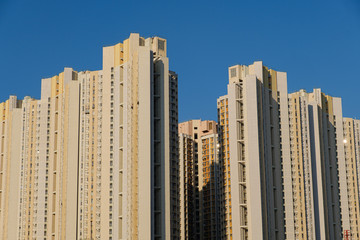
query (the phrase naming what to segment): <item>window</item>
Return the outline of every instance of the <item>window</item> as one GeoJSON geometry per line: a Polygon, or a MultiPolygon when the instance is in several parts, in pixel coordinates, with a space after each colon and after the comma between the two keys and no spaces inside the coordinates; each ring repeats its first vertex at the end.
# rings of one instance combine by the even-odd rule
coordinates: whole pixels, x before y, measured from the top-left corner
{"type": "Polygon", "coordinates": [[[158,42],[158,46],[159,50],[165,50],[165,41],[163,40],[159,40],[158,42]]]}
{"type": "Polygon", "coordinates": [[[236,77],[236,68],[232,68],[231,70],[230,68],[230,77],[236,77]]]}

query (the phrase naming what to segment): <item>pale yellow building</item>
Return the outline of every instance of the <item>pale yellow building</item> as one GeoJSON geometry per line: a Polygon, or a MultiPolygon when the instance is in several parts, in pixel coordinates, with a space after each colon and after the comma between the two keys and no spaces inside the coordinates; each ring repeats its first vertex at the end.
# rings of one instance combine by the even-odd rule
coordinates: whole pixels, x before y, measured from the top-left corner
{"type": "Polygon", "coordinates": [[[132,33],[124,42],[103,48],[103,68],[98,71],[75,71],[69,67],[54,77],[42,79],[40,100],[29,97],[20,100],[14,95],[0,105],[0,239],[156,239],[220,239],[224,240],[269,239],[360,239],[360,120],[343,118],[341,98],[329,96],[317,89],[309,93],[304,90],[288,94],[286,73],[268,69],[260,60],[250,65],[237,65],[229,67],[229,82],[226,95],[217,99],[218,123],[211,121],[192,120],[178,124],[178,78],[176,73],[169,70],[166,40],[158,37],[144,38],[132,33]]]}
{"type": "Polygon", "coordinates": [[[20,195],[19,197],[20,183],[20,157],[21,145],[19,144],[21,141],[21,134],[22,118],[22,113],[21,102],[14,96],[10,96],[9,100],[0,104],[0,182],[0,239],[18,239],[18,221],[20,216],[19,209],[20,195]]]}
{"type": "Polygon", "coordinates": [[[286,209],[286,211],[293,222],[292,228],[287,230],[287,237],[290,239],[316,239],[315,224],[314,199],[313,176],[313,170],[311,154],[311,143],[309,109],[309,103],[308,94],[302,90],[295,93],[289,94],[289,116],[290,138],[291,170],[291,182],[285,183],[287,185],[292,189],[292,204],[286,209]]]}
{"type": "Polygon", "coordinates": [[[344,230],[349,229],[349,215],[348,194],[344,148],[343,133],[343,121],[341,99],[323,94],[320,89],[315,89],[310,94],[303,90],[290,94],[289,95],[290,131],[291,153],[291,184],[293,195],[293,203],[292,208],[287,208],[293,212],[294,226],[291,239],[342,239],[344,230]]]}
{"type": "Polygon", "coordinates": [[[350,224],[350,228],[346,229],[342,229],[344,233],[349,235],[349,239],[360,239],[360,201],[359,203],[360,197],[360,136],[360,120],[357,120],[349,118],[343,118],[344,136],[344,140],[345,156],[346,172],[347,190],[349,211],[348,215],[350,224]]]}
{"type": "Polygon", "coordinates": [[[358,136],[360,136],[358,122],[351,119],[345,119],[343,126],[342,106],[341,99],[326,95],[316,88],[311,94],[303,90],[291,94],[287,93],[286,73],[270,70],[258,62],[248,66],[238,65],[229,68],[228,94],[218,99],[218,129],[220,149],[219,162],[220,167],[221,239],[341,239],[347,236],[351,239],[358,239],[359,193],[359,164],[358,155],[360,151],[358,136]]]}
{"type": "Polygon", "coordinates": [[[3,126],[9,130],[0,141],[8,147],[7,156],[7,168],[4,175],[8,177],[6,182],[0,184],[4,186],[15,186],[2,197],[3,204],[0,215],[2,232],[2,239],[35,239],[44,238],[51,239],[75,237],[76,221],[76,216],[73,212],[76,202],[77,184],[73,184],[77,179],[77,144],[78,124],[71,124],[72,120],[77,123],[78,109],[78,86],[75,82],[77,74],[67,67],[64,72],[43,82],[41,100],[36,100],[26,96],[21,102],[12,96],[7,102],[2,104],[2,108],[5,110],[3,126]],[[10,139],[18,139],[11,143],[10,139]]]}
{"type": "Polygon", "coordinates": [[[37,100],[27,97],[22,102],[13,97],[0,105],[1,128],[0,197],[0,239],[180,239],[178,142],[177,75],[169,70],[166,46],[166,40],[158,37],[144,39],[137,34],[133,34],[123,42],[103,49],[103,69],[99,71],[89,71],[77,72],[68,67],[59,75],[42,80],[41,99],[37,100]]]}
{"type": "Polygon", "coordinates": [[[286,73],[270,70],[260,62],[255,62],[250,66],[236,65],[229,68],[229,75],[228,94],[219,98],[217,102],[218,110],[220,154],[219,160],[221,172],[221,239],[285,239],[285,230],[284,199],[289,198],[283,186],[283,180],[282,163],[284,159],[289,159],[289,141],[287,141],[289,132],[288,107],[286,73]]]}

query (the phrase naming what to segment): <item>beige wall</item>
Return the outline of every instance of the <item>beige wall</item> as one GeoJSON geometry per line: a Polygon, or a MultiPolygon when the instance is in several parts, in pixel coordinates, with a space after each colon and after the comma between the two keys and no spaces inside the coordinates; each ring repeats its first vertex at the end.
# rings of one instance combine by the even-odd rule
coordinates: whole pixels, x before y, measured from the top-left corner
{"type": "Polygon", "coordinates": [[[343,139],[345,154],[346,177],[348,204],[348,210],[349,225],[346,229],[344,225],[343,233],[347,229],[353,238],[360,238],[359,227],[360,218],[359,201],[359,181],[358,183],[359,175],[359,151],[360,147],[359,140],[359,120],[355,120],[350,118],[343,118],[343,124],[344,134],[343,139]]]}
{"type": "Polygon", "coordinates": [[[283,208],[283,182],[282,175],[283,169],[282,162],[289,158],[289,142],[286,138],[288,133],[288,116],[287,111],[279,111],[287,108],[287,91],[286,74],[270,70],[260,62],[255,62],[250,66],[236,65],[229,68],[229,76],[228,95],[218,98],[219,123],[220,127],[219,136],[221,148],[221,155],[220,160],[224,176],[224,181],[222,185],[222,201],[225,208],[225,218],[221,221],[226,222],[222,235],[228,239],[261,239],[283,239],[285,235],[284,213],[283,208]]]}
{"type": "Polygon", "coordinates": [[[6,239],[10,228],[12,238],[23,238],[29,234],[30,238],[73,239],[107,238],[118,239],[175,239],[179,238],[179,220],[178,179],[177,104],[177,75],[173,72],[169,73],[169,64],[166,55],[166,40],[157,37],[145,39],[136,34],[131,34],[130,38],[121,43],[104,48],[103,71],[92,71],[76,72],[67,67],[59,75],[41,80],[41,100],[36,100],[26,97],[22,104],[23,108],[14,111],[16,128],[11,129],[11,115],[9,105],[14,109],[17,105],[16,97],[12,97],[7,103],[1,103],[0,110],[1,123],[0,132],[5,137],[0,139],[1,148],[0,191],[0,222],[2,237],[6,239]],[[8,204],[16,208],[20,212],[7,219],[8,204]],[[176,176],[171,172],[174,168],[176,176]],[[10,191],[8,186],[14,186],[10,191]],[[11,222],[11,228],[6,222],[11,222]]]}
{"type": "MultiPolygon", "coordinates": [[[[21,109],[17,108],[17,98],[12,95],[5,105],[5,114],[1,115],[1,121],[0,132],[3,133],[0,142],[1,146],[2,146],[0,162],[0,187],[1,191],[0,202],[0,222],[2,231],[1,232],[1,239],[16,239],[17,237],[19,211],[17,203],[19,202],[19,194],[18,190],[20,186],[19,181],[20,165],[19,156],[21,133],[19,126],[21,125],[21,109]]],[[[4,109],[2,105],[0,109],[4,109]]]]}
{"type": "Polygon", "coordinates": [[[346,216],[348,212],[346,188],[342,180],[346,177],[344,170],[343,129],[342,124],[341,99],[325,95],[320,89],[315,89],[311,94],[303,90],[293,93],[289,95],[290,128],[291,156],[292,174],[293,209],[295,224],[295,239],[339,239],[341,236],[341,227],[346,227],[348,221],[346,216]]]}

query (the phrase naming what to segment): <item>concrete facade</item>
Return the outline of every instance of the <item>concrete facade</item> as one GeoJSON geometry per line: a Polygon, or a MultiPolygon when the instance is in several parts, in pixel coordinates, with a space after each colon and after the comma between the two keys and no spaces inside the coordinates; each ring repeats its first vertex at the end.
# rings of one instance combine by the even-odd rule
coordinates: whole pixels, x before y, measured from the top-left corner
{"type": "Polygon", "coordinates": [[[250,66],[237,65],[229,68],[229,76],[228,95],[218,98],[218,111],[220,150],[221,186],[221,220],[222,226],[221,239],[285,239],[285,233],[282,161],[285,157],[289,157],[289,142],[285,140],[288,133],[287,91],[286,74],[267,69],[261,62],[256,62],[250,66]]]}
{"type": "Polygon", "coordinates": [[[357,121],[348,118],[343,121],[341,99],[326,95],[316,88],[311,94],[303,90],[291,94],[287,93],[286,73],[278,72],[264,67],[260,61],[248,66],[238,65],[229,68],[228,94],[218,99],[218,129],[220,149],[219,155],[220,175],[220,216],[221,239],[341,239],[345,237],[357,240],[358,230],[358,218],[359,184],[357,154],[360,148],[357,141],[358,129],[357,121]]]}
{"type": "Polygon", "coordinates": [[[0,213],[1,239],[180,239],[178,142],[177,75],[169,70],[166,46],[166,40],[158,37],[145,39],[136,34],[132,34],[123,43],[103,48],[103,69],[99,71],[87,71],[77,72],[68,67],[59,75],[42,80],[41,100],[37,100],[27,97],[21,101],[12,96],[8,101],[0,104],[1,124],[0,213]]]}
{"type": "Polygon", "coordinates": [[[180,174],[181,222],[181,239],[219,239],[219,205],[218,180],[219,182],[218,157],[217,125],[215,121],[190,120],[179,124],[180,174]]]}
{"type": "Polygon", "coordinates": [[[294,239],[342,239],[342,229],[349,229],[349,219],[348,214],[349,208],[346,182],[345,157],[344,153],[342,115],[341,99],[329,96],[322,93],[320,89],[314,89],[313,93],[308,93],[303,90],[289,95],[289,111],[290,115],[292,184],[292,188],[294,203],[293,207],[294,219],[294,239]]]}
{"type": "Polygon", "coordinates": [[[288,94],[286,73],[268,69],[260,60],[250,65],[237,65],[229,67],[229,82],[226,95],[217,99],[218,121],[192,120],[178,124],[178,75],[169,70],[166,40],[158,37],[144,38],[135,33],[123,42],[103,48],[103,68],[98,71],[76,71],[66,67],[63,72],[50,78],[42,79],[40,100],[29,97],[20,100],[14,95],[0,105],[0,239],[230,239],[331,239],[360,239],[360,120],[343,118],[341,98],[326,95],[318,88],[309,93],[304,90],[288,94]]]}
{"type": "Polygon", "coordinates": [[[359,180],[360,176],[360,120],[357,120],[349,118],[344,118],[343,120],[344,138],[343,142],[345,151],[345,157],[347,192],[348,206],[349,210],[348,215],[350,225],[348,229],[343,229],[343,235],[349,236],[349,239],[360,239],[360,232],[360,212],[359,205],[360,197],[359,199],[360,184],[359,180]]]}

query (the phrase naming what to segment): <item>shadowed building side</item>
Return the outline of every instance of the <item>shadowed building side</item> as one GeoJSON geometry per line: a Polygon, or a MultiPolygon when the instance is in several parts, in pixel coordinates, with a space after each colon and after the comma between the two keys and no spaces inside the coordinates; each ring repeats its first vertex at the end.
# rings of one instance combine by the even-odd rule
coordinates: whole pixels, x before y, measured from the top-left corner
{"type": "Polygon", "coordinates": [[[216,166],[218,161],[217,140],[217,126],[215,121],[190,120],[179,124],[180,177],[181,219],[181,239],[219,239],[219,217],[218,186],[218,170],[216,166]]]}

